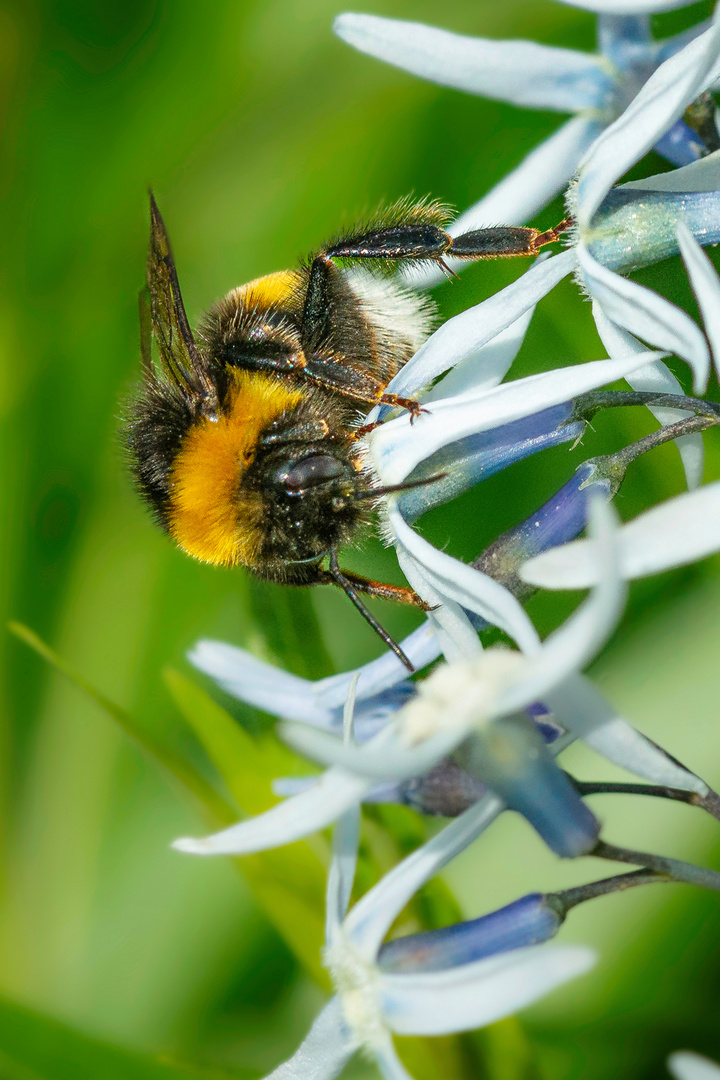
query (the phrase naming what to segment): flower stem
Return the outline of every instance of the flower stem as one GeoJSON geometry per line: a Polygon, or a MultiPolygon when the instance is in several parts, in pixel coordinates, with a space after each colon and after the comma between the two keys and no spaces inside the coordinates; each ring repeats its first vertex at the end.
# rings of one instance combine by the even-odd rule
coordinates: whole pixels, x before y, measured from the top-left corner
{"type": "Polygon", "coordinates": [[[571,423],[580,420],[588,422],[600,411],[607,408],[641,406],[671,408],[701,416],[714,417],[716,422],[720,421],[720,407],[717,403],[679,394],[658,393],[646,391],[619,391],[597,390],[583,394],[574,400],[572,414],[567,422],[571,423]]]}
{"type": "Polygon", "coordinates": [[[613,861],[635,864],[664,875],[673,880],[697,885],[720,892],[720,873],[679,860],[618,847],[599,840],[590,853],[596,857],[613,861]]]}
{"type": "Polygon", "coordinates": [[[705,797],[701,796],[696,792],[659,785],[613,782],[589,782],[579,781],[571,777],[573,784],[582,796],[598,794],[624,794],[641,795],[677,801],[703,809],[720,821],[720,795],[711,789],[705,797]]]}
{"type": "Polygon", "coordinates": [[[653,869],[645,868],[602,879],[547,895],[547,899],[558,907],[563,917],[574,907],[588,900],[626,890],[641,885],[657,883],[671,883],[675,880],[668,875],[653,869]]]}

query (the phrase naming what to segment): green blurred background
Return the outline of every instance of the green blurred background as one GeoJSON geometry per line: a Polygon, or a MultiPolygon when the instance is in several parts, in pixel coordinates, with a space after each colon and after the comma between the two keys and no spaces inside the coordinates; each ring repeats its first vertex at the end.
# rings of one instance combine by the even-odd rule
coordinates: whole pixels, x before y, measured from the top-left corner
{"type": "MultiPolygon", "coordinates": [[[[184,654],[201,635],[227,639],[313,678],[377,656],[378,642],[340,594],[284,590],[191,562],[154,529],[128,483],[116,437],[119,403],[139,372],[136,296],[143,281],[148,228],[146,190],[152,184],[169,227],[191,320],[231,286],[290,264],[356,215],[410,191],[434,194],[462,209],[486,191],[558,124],[557,116],[513,109],[423,83],[349,50],[330,33],[341,0],[161,0],[16,2],[0,6],[3,225],[0,324],[3,471],[0,594],[4,618],[25,622],[142,726],[213,779],[207,760],[162,680],[168,665],[190,673],[184,654]]],[[[205,1076],[260,1076],[293,1051],[322,999],[229,861],[191,859],[168,850],[171,839],[207,827],[190,804],[128,741],[99,707],[12,636],[3,640],[0,738],[0,1076],[5,1080],[195,1075],[157,1060],[190,1062],[205,1076]]],[[[480,1072],[498,1080],[662,1077],[665,1052],[685,1046],[720,1057],[720,922],[716,897],[675,886],[600,900],[572,915],[561,939],[593,943],[602,955],[596,972],[486,1035],[480,1072]]],[[[595,669],[603,688],[629,718],[717,786],[720,782],[717,661],[720,650],[720,583],[716,560],[635,587],[625,622],[595,669]]],[[[625,444],[653,427],[647,415],[626,411],[598,418],[581,448],[556,450],[511,470],[425,519],[424,535],[466,559],[549,497],[584,457],[625,444]]],[[[560,865],[520,821],[507,817],[452,865],[447,874],[464,913],[474,916],[527,891],[555,889],[607,873],[590,860],[560,865]]],[[[458,31],[593,49],[594,17],[549,0],[459,0],[440,11],[428,0],[368,0],[367,11],[437,23],[458,31]]],[[[593,801],[613,841],[720,866],[717,825],[686,807],[607,797],[593,801]]],[[[516,367],[517,375],[602,356],[586,304],[568,281],[541,304],[516,367]]],[[[623,518],[683,487],[676,451],[670,446],[638,462],[617,501],[623,518]]],[[[506,263],[474,268],[436,292],[446,315],[479,301],[525,269],[506,263]]],[[[357,570],[400,582],[393,555],[370,536],[346,561],[357,570]]],[[[696,313],[680,266],[670,262],[640,276],[696,313]]],[[[538,597],[531,610],[544,633],[565,615],[575,597],[538,597]]],[[[656,20],[659,34],[669,33],[710,11],[707,3],[656,20]]],[[[412,612],[381,604],[377,610],[396,636],[416,625],[412,612]]],[[[585,777],[611,778],[611,770],[578,751],[571,763],[585,777]]],[[[707,479],[720,477],[720,434],[709,432],[707,479]]],[[[260,718],[206,686],[240,722],[254,730],[260,718]]],[[[559,200],[537,222],[548,227],[562,215],[559,200]]]]}

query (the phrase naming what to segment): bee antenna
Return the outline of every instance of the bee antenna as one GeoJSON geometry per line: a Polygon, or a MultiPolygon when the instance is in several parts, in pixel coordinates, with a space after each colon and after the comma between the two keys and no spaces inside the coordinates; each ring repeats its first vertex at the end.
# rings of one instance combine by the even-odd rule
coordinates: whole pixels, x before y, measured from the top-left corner
{"type": "Polygon", "coordinates": [[[397,484],[384,486],[376,488],[372,488],[366,491],[356,493],[352,498],[356,501],[367,500],[386,495],[415,489],[419,487],[426,486],[437,481],[444,479],[448,474],[443,472],[424,478],[412,481],[405,481],[397,484]]]}
{"type": "Polygon", "coordinates": [[[410,660],[400,647],[374,617],[361,600],[352,584],[339,568],[337,560],[337,552],[331,551],[329,559],[328,574],[343,591],[367,622],[383,641],[394,653],[410,673],[414,673],[415,669],[410,660]]]}

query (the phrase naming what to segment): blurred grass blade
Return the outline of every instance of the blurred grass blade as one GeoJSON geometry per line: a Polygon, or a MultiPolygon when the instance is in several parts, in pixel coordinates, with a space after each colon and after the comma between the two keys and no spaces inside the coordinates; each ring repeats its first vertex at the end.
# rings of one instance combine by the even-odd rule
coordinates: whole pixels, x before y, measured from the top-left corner
{"type": "Polygon", "coordinates": [[[229,805],[193,767],[171,749],[163,745],[137,723],[130,714],[105,696],[53,650],[33,631],[25,625],[12,621],[7,624],[10,631],[88,696],[117,723],[128,737],[197,799],[206,811],[222,825],[233,821],[233,814],[229,805]]]}
{"type": "MultiPolygon", "coordinates": [[[[151,1055],[145,1055],[93,1038],[54,1019],[0,997],[0,1074],[4,1080],[119,1080],[226,1080],[231,1074],[199,1072],[191,1067],[172,1063],[151,1055]]],[[[256,1075],[250,1071],[240,1070],[231,1073],[238,1080],[256,1075]]]]}
{"type": "MultiPolygon", "coordinates": [[[[327,845],[318,837],[309,842],[298,842],[281,848],[235,859],[264,912],[311,974],[324,986],[329,986],[327,974],[319,963],[324,934],[323,919],[326,867],[328,859],[327,845]]],[[[243,814],[261,814],[277,801],[271,790],[272,780],[292,768],[296,759],[270,734],[254,737],[247,732],[195,682],[171,668],[163,674],[169,691],[185,719],[195,733],[236,800],[243,814]]]]}
{"type": "Polygon", "coordinates": [[[272,793],[271,783],[275,778],[297,771],[298,758],[277,739],[272,732],[252,735],[221,706],[213,700],[203,688],[188,677],[173,669],[166,669],[163,673],[164,680],[174,701],[187,722],[193,730],[244,813],[249,814],[262,813],[278,800],[272,793]]]}

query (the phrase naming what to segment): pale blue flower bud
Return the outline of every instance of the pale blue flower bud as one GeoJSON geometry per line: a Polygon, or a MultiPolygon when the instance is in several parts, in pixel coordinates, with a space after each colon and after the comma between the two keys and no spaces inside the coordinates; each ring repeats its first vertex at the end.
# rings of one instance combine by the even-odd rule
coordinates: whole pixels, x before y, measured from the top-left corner
{"type": "Polygon", "coordinates": [[[591,850],[595,844],[599,833],[599,823],[548,751],[541,735],[528,716],[516,714],[495,721],[475,731],[457,752],[458,762],[504,800],[507,807],[523,815],[552,850],[562,857],[576,857],[591,850]]]}
{"type": "Polygon", "coordinates": [[[593,216],[591,225],[583,229],[582,238],[591,256],[608,269],[622,273],[626,273],[662,260],[678,253],[677,226],[682,220],[702,246],[720,242],[720,191],[679,192],[647,190],[643,188],[624,187],[611,190],[593,216]]]}
{"type": "Polygon", "coordinates": [[[383,945],[378,955],[378,966],[383,972],[406,973],[442,970],[522,947],[542,943],[555,935],[565,918],[561,906],[553,902],[553,898],[539,894],[530,894],[500,909],[482,917],[437,930],[397,938],[383,945]]]}

